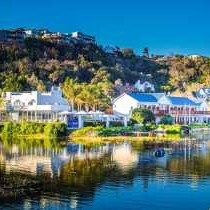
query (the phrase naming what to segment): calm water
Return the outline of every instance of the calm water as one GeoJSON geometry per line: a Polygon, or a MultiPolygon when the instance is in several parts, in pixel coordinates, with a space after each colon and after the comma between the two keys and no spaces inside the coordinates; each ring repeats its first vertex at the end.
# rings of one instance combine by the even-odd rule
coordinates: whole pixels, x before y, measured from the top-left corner
{"type": "Polygon", "coordinates": [[[47,141],[34,141],[30,142],[23,139],[10,141],[6,140],[2,141],[0,145],[0,173],[1,177],[11,174],[17,173],[29,176],[41,181],[41,189],[31,195],[21,197],[15,200],[5,201],[0,203],[0,209],[19,209],[23,210],[36,209],[50,209],[55,210],[59,209],[63,210],[70,209],[135,209],[148,210],[183,209],[208,210],[210,207],[210,139],[207,135],[206,137],[197,137],[190,140],[186,138],[179,142],[147,142],[131,143],[126,141],[119,143],[98,145],[94,146],[85,146],[81,144],[68,143],[67,145],[61,145],[55,142],[47,141]],[[160,147],[164,147],[166,152],[165,157],[157,158],[154,155],[154,151],[160,147]]]}

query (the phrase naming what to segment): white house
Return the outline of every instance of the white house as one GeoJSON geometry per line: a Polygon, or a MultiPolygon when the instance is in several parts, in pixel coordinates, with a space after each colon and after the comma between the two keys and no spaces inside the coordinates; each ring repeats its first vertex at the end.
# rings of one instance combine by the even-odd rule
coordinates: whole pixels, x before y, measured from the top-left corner
{"type": "Polygon", "coordinates": [[[195,92],[196,97],[202,99],[206,99],[210,98],[210,88],[203,88],[199,89],[199,90],[195,92]]]}
{"type": "Polygon", "coordinates": [[[195,122],[210,122],[210,112],[208,112],[208,106],[206,102],[199,103],[190,99],[186,97],[167,96],[163,93],[132,93],[128,94],[124,93],[113,100],[113,110],[114,114],[127,116],[129,120],[133,109],[137,108],[141,108],[150,109],[154,114],[156,118],[156,122],[159,122],[161,118],[165,115],[171,115],[173,118],[175,123],[185,124],[195,122]]]}
{"type": "Polygon", "coordinates": [[[68,111],[71,109],[69,104],[67,100],[66,99],[62,97],[62,93],[60,89],[56,87],[52,87],[50,92],[41,92],[37,91],[25,92],[7,92],[3,93],[3,96],[7,104],[7,110],[11,112],[12,114],[12,119],[17,121],[21,120],[34,121],[57,121],[58,119],[59,113],[63,111],[68,111]]]}
{"type": "Polygon", "coordinates": [[[155,90],[154,85],[147,81],[141,83],[141,82],[139,79],[134,85],[135,88],[140,92],[154,92],[155,90]]]}
{"type": "Polygon", "coordinates": [[[85,42],[88,43],[95,43],[96,41],[95,37],[90,35],[87,35],[81,32],[73,32],[71,35],[71,37],[79,41],[85,42]]]}

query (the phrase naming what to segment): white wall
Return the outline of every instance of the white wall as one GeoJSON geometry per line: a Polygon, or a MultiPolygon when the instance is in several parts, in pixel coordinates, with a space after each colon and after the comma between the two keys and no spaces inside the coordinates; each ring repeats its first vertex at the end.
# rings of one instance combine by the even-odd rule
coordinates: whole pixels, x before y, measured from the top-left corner
{"type": "Polygon", "coordinates": [[[138,107],[138,101],[137,101],[128,95],[127,94],[123,94],[123,95],[119,97],[119,98],[115,100],[113,104],[113,108],[114,114],[117,113],[119,113],[125,115],[129,115],[131,111],[132,107],[133,109],[138,107]]]}

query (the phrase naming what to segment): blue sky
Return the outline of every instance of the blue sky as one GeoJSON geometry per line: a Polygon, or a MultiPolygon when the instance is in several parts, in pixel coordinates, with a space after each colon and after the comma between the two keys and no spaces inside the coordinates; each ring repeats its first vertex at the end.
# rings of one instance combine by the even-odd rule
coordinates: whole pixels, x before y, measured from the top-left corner
{"type": "Polygon", "coordinates": [[[135,49],[136,53],[141,53],[143,47],[148,46],[151,53],[158,54],[164,54],[177,53],[210,55],[210,29],[209,25],[210,19],[210,0],[33,0],[29,1],[23,0],[5,0],[0,3],[0,28],[29,27],[44,27],[48,28],[52,31],[70,32],[78,30],[96,36],[98,42],[103,45],[115,45],[121,47],[130,47],[135,49]]]}

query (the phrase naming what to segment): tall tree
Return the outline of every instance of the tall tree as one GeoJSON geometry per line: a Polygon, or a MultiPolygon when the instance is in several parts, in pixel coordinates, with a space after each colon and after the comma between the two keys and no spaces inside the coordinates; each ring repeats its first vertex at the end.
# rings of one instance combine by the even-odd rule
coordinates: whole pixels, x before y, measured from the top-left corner
{"type": "Polygon", "coordinates": [[[76,98],[80,91],[80,89],[78,85],[75,81],[76,80],[70,79],[72,78],[67,77],[62,87],[63,92],[65,96],[69,101],[71,103],[72,109],[73,111],[75,107],[76,98]]]}

